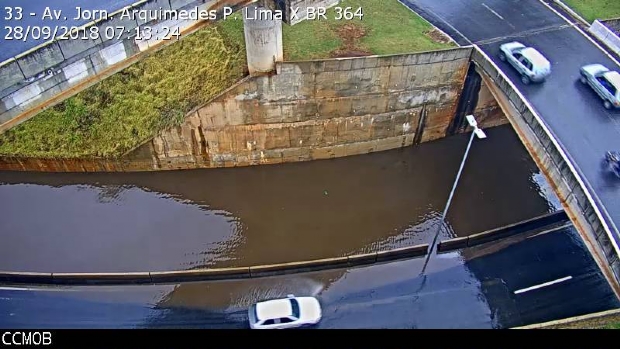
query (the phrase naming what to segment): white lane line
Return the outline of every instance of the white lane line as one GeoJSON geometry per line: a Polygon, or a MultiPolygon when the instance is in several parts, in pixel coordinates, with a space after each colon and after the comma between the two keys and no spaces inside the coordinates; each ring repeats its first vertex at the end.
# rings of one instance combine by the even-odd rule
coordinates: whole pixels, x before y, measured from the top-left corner
{"type": "Polygon", "coordinates": [[[57,291],[55,292],[66,291],[72,291],[74,290],[63,288],[39,288],[9,287],[0,287],[0,290],[15,291],[35,291],[52,292],[57,291]]]}
{"type": "Polygon", "coordinates": [[[487,5],[484,3],[481,4],[481,5],[486,8],[495,15],[502,20],[506,21],[505,20],[500,14],[499,14],[487,5]]]}
{"type": "Polygon", "coordinates": [[[620,62],[619,62],[604,48],[589,36],[580,28],[576,24],[572,22],[567,18],[551,6],[544,1],[543,0],[539,0],[542,4],[552,11],[561,18],[563,19],[593,44],[603,53],[611,60],[619,66],[620,66],[620,62]]]}
{"type": "Polygon", "coordinates": [[[555,284],[572,279],[572,276],[568,276],[563,278],[547,282],[537,285],[515,291],[514,290],[514,294],[518,294],[530,291],[537,289],[555,284]]]}

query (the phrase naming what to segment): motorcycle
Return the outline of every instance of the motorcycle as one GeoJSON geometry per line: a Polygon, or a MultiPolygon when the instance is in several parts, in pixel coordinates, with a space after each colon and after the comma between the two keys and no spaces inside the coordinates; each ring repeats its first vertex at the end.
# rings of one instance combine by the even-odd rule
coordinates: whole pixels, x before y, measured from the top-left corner
{"type": "Polygon", "coordinates": [[[620,177],[620,152],[612,151],[607,151],[605,155],[605,161],[606,165],[610,171],[614,173],[619,179],[620,177]]]}

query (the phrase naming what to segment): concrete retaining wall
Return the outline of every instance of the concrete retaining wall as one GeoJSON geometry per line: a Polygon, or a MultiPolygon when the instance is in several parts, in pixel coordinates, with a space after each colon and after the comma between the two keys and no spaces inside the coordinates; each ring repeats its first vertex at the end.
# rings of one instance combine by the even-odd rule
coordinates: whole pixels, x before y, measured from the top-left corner
{"type": "Polygon", "coordinates": [[[547,230],[563,226],[570,224],[570,220],[566,212],[562,210],[552,213],[543,215],[503,227],[479,233],[464,237],[460,237],[442,241],[438,243],[437,250],[439,253],[448,252],[465,248],[479,245],[511,237],[520,234],[538,232],[547,230]]]}
{"type": "Polygon", "coordinates": [[[477,64],[479,72],[487,83],[518,135],[532,157],[543,172],[554,189],[569,216],[584,239],[590,251],[609,281],[617,295],[620,296],[620,250],[616,242],[618,232],[599,200],[594,196],[594,192],[576,167],[568,154],[564,151],[554,135],[534,109],[507,77],[490,59],[487,55],[476,46],[472,56],[473,61],[477,64]]]}
{"type": "Polygon", "coordinates": [[[258,278],[279,275],[302,273],[364,266],[420,257],[425,256],[428,252],[429,244],[424,244],[378,252],[342,257],[277,264],[230,268],[185,270],[181,271],[146,272],[124,273],[42,273],[20,272],[0,272],[0,283],[15,284],[63,285],[112,285],[135,284],[155,284],[180,282],[230,280],[248,278],[258,278]]]}
{"type": "MultiPolygon", "coordinates": [[[[618,55],[620,55],[620,37],[613,31],[600,21],[599,20],[595,20],[588,29],[588,31],[605,45],[613,52],[618,55]]],[[[610,21],[611,25],[617,24],[618,20],[614,20],[610,21]]]]}
{"type": "MultiPolygon", "coordinates": [[[[157,168],[229,167],[325,159],[392,149],[441,138],[447,136],[447,130],[454,117],[469,60],[470,49],[452,49],[415,54],[277,63],[277,74],[251,79],[231,89],[204,107],[198,109],[189,115],[181,126],[164,131],[140,151],[152,154],[157,160],[157,168]]],[[[499,108],[493,110],[492,101],[485,100],[479,110],[487,112],[482,125],[506,123],[499,108]]]]}
{"type": "Polygon", "coordinates": [[[508,123],[487,86],[478,83],[476,93],[465,96],[461,93],[471,54],[471,47],[412,54],[334,59],[297,62],[278,62],[276,74],[247,78],[226,91],[209,103],[189,113],[182,125],[165,130],[153,139],[121,159],[56,159],[0,158],[0,169],[63,172],[92,172],[139,171],[226,167],[281,163],[333,158],[398,148],[441,138],[451,134],[449,127],[454,121],[456,108],[462,98],[472,98],[471,109],[477,115],[481,127],[489,127],[508,123]]]}
{"type": "Polygon", "coordinates": [[[601,23],[615,34],[620,37],[620,18],[613,18],[615,19],[600,20],[601,23]]]}
{"type": "MultiPolygon", "coordinates": [[[[26,120],[42,110],[54,105],[108,76],[136,62],[146,54],[176,41],[176,37],[163,37],[163,30],[159,30],[162,34],[137,39],[135,28],[152,28],[152,34],[164,27],[170,28],[169,34],[173,34],[176,29],[184,36],[208,24],[207,20],[152,20],[145,22],[139,19],[120,19],[122,9],[103,19],[83,25],[77,33],[89,33],[94,26],[99,29],[99,37],[84,39],[82,34],[73,37],[69,34],[43,44],[17,56],[0,63],[0,133],[26,120]],[[121,36],[118,27],[123,27],[125,31],[121,36]]],[[[183,10],[217,10],[225,7],[239,8],[254,0],[142,0],[128,7],[129,11],[146,9],[183,10]]]]}

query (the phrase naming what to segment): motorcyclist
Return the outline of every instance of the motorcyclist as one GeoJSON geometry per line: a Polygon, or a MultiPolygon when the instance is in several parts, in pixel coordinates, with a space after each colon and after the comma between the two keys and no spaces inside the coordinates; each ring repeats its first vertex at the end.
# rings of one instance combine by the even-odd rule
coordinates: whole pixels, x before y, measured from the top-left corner
{"type": "Polygon", "coordinates": [[[610,166],[615,173],[616,175],[620,177],[620,153],[615,151],[608,151],[607,154],[607,162],[608,160],[610,166]]]}

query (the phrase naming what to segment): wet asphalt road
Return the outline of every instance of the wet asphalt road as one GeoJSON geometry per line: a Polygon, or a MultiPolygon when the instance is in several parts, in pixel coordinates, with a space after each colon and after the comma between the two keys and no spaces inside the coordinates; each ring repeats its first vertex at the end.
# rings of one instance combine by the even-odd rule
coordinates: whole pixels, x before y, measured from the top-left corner
{"type": "Polygon", "coordinates": [[[254,280],[208,283],[122,287],[101,286],[68,288],[12,289],[5,284],[0,291],[0,328],[247,328],[246,306],[258,300],[284,296],[289,293],[317,296],[323,305],[324,317],[318,328],[506,328],[616,308],[620,305],[573,227],[511,241],[498,242],[466,251],[435,256],[431,259],[426,277],[419,275],[423,259],[418,259],[357,269],[254,280]]]}
{"type": "Polygon", "coordinates": [[[13,28],[17,26],[23,27],[30,26],[64,26],[68,27],[73,26],[78,26],[89,22],[89,20],[74,19],[78,14],[76,7],[80,7],[87,10],[104,10],[112,12],[138,1],[136,0],[107,0],[103,1],[97,0],[39,0],[35,1],[29,0],[0,0],[0,7],[1,11],[0,20],[0,40],[2,40],[0,55],[0,62],[20,54],[48,40],[40,39],[36,40],[30,35],[27,41],[17,40],[6,40],[5,38],[9,31],[4,27],[9,26],[13,28]],[[23,18],[19,20],[9,20],[8,10],[4,7],[21,7],[23,10],[23,18]],[[62,16],[59,20],[45,19],[41,18],[47,6],[52,11],[62,11],[62,16]],[[35,16],[31,16],[30,13],[35,13],[35,16]]]}
{"type": "Polygon", "coordinates": [[[476,44],[488,54],[527,98],[552,130],[591,186],[614,222],[620,222],[620,182],[602,169],[602,159],[607,150],[620,150],[620,111],[605,110],[602,102],[593,91],[579,82],[579,68],[585,64],[600,63],[614,70],[620,70],[619,66],[587,38],[538,0],[400,0],[405,4],[420,13],[463,45],[476,44]],[[500,44],[515,40],[540,50],[552,63],[552,74],[545,83],[526,86],[521,83],[519,77],[509,64],[500,61],[497,56],[500,44]]]}

